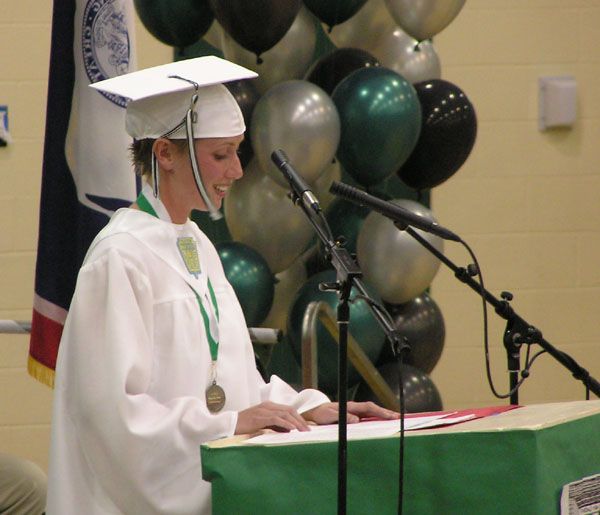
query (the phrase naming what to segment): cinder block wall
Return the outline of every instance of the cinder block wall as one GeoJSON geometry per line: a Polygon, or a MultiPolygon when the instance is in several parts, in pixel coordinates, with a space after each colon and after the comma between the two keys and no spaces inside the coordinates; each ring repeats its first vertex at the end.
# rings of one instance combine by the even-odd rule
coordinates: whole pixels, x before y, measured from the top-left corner
{"type": "MultiPolygon", "coordinates": [[[[540,0],[499,1],[469,0],[456,20],[434,40],[442,64],[443,78],[459,86],[474,104],[479,120],[478,140],[468,162],[450,179],[432,192],[432,208],[439,221],[461,235],[477,252],[488,288],[497,296],[502,289],[515,294],[514,306],[521,316],[540,328],[550,342],[579,360],[596,378],[600,377],[600,327],[596,315],[600,302],[600,182],[598,169],[600,133],[600,48],[597,43],[600,23],[600,5],[590,0],[540,0]],[[578,120],[573,130],[542,133],[537,131],[537,80],[539,76],[573,74],[578,84],[578,120]]],[[[8,104],[14,145],[0,149],[0,175],[4,185],[0,192],[0,318],[29,319],[31,311],[37,232],[50,36],[51,2],[4,0],[0,9],[0,104],[8,104]]],[[[432,285],[432,295],[444,313],[447,335],[444,353],[432,376],[447,409],[505,403],[492,397],[486,382],[483,357],[481,301],[442,267],[432,285]]],[[[46,468],[52,391],[30,379],[26,374],[27,336],[0,335],[0,450],[26,456],[46,468]]],[[[538,359],[519,397],[522,404],[583,399],[583,387],[549,356],[538,359]]],[[[501,341],[504,323],[489,312],[492,373],[499,390],[507,390],[505,356],[501,341]]],[[[171,61],[172,50],[154,39],[137,23],[138,64],[140,68],[171,61]]],[[[470,263],[468,256],[458,245],[446,245],[446,254],[462,266],[470,263]]]]}
{"type": "MultiPolygon", "coordinates": [[[[478,139],[469,160],[452,178],[432,191],[432,209],[441,223],[457,232],[473,247],[480,261],[488,289],[498,297],[503,289],[514,293],[513,306],[524,319],[541,329],[546,340],[576,359],[596,377],[600,377],[600,274],[598,264],[600,257],[600,61],[600,6],[597,2],[546,0],[492,2],[469,0],[457,18],[435,41],[441,59],[443,77],[462,88],[475,106],[479,122],[478,139]],[[571,74],[577,79],[578,97],[577,120],[572,130],[538,131],[538,77],[571,74]]],[[[485,380],[482,313],[480,298],[456,280],[448,269],[440,270],[431,290],[444,315],[447,328],[446,349],[432,376],[448,408],[504,402],[493,398],[485,380]]],[[[584,388],[553,358],[545,354],[534,363],[530,378],[524,383],[518,400],[523,403],[584,399],[584,388]]],[[[508,382],[506,356],[502,342],[505,323],[491,310],[489,314],[492,373],[497,388],[506,393],[508,382]]],[[[471,262],[461,247],[447,244],[447,255],[461,266],[471,262]]]]}

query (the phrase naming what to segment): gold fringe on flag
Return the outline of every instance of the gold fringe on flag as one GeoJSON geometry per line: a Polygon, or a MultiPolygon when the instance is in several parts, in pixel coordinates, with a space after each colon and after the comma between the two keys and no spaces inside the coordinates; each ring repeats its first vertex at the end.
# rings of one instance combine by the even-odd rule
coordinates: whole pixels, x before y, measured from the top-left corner
{"type": "Polygon", "coordinates": [[[32,377],[49,387],[53,389],[54,387],[55,371],[39,362],[30,355],[28,358],[28,362],[27,366],[28,372],[32,377]]]}

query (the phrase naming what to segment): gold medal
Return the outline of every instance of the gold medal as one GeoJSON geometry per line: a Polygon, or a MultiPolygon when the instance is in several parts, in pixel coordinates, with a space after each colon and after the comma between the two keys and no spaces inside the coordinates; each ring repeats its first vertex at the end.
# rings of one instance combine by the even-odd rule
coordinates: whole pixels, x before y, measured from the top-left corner
{"type": "Polygon", "coordinates": [[[211,413],[216,413],[220,411],[223,407],[225,403],[226,397],[224,390],[220,386],[213,382],[211,386],[206,390],[206,401],[208,409],[211,413]]]}

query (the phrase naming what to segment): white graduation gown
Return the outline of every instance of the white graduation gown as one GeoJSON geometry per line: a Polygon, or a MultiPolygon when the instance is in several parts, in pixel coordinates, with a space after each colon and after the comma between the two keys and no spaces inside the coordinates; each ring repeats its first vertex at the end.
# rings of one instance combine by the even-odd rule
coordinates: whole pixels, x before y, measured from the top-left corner
{"type": "Polygon", "coordinates": [[[200,443],[233,435],[239,411],[266,400],[292,405],[301,412],[328,401],[325,395],[312,389],[298,393],[274,375],[267,385],[256,370],[254,355],[241,308],[233,290],[226,278],[215,247],[192,221],[179,226],[136,210],[121,208],[94,241],[80,272],[61,342],[57,366],[51,438],[47,515],[94,514],[210,514],[210,484],[201,479],[200,443]],[[202,298],[207,289],[206,270],[210,273],[219,308],[218,384],[226,391],[227,401],[221,412],[212,415],[205,405],[205,391],[211,383],[211,359],[203,322],[192,286],[202,298]],[[192,236],[197,242],[202,273],[196,279],[188,273],[175,242],[180,236],[192,236]]]}

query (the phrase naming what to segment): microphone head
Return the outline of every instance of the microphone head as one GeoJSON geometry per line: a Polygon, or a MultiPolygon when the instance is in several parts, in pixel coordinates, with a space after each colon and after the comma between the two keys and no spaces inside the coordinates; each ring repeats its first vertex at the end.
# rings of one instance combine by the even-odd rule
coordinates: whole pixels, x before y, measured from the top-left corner
{"type": "Polygon", "coordinates": [[[329,189],[329,192],[335,195],[340,196],[349,200],[353,201],[362,200],[361,196],[366,194],[361,190],[345,183],[336,181],[332,181],[332,183],[329,189]]]}
{"type": "Polygon", "coordinates": [[[344,183],[343,183],[333,180],[330,187],[328,192],[335,194],[341,193],[343,190],[344,183]]]}
{"type": "Polygon", "coordinates": [[[278,149],[273,151],[271,155],[271,159],[276,166],[279,167],[288,162],[289,162],[289,158],[288,157],[282,149],[278,149]]]}

